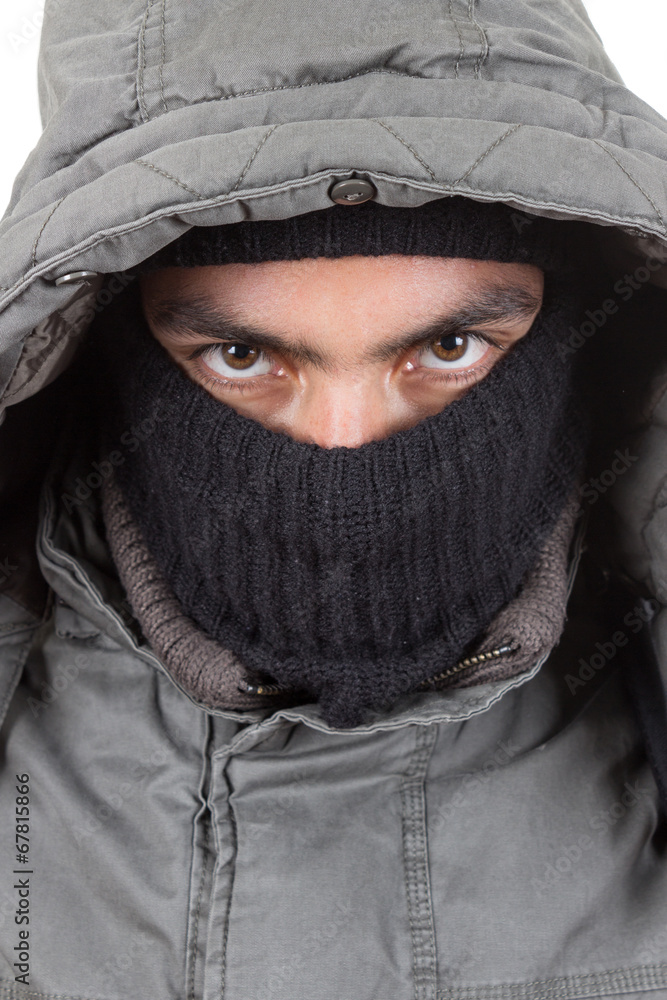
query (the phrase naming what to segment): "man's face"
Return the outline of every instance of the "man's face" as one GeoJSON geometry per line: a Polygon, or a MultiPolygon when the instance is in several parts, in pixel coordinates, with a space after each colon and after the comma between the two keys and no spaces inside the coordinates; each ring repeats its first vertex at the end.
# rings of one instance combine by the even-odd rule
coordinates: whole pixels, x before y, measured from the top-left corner
{"type": "Polygon", "coordinates": [[[390,435],[442,410],[484,377],[512,346],[528,332],[543,302],[543,272],[532,265],[393,255],[377,257],[356,256],[185,268],[168,268],[142,278],[142,295],[146,317],[153,334],[187,376],[204,387],[215,398],[270,429],[323,447],[356,446],[390,435]]]}

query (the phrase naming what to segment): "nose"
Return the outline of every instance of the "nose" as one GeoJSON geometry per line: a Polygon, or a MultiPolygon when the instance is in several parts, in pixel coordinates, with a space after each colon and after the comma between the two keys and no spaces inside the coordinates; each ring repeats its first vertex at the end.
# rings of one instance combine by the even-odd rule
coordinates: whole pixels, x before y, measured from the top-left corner
{"type": "Polygon", "coordinates": [[[303,394],[290,414],[289,425],[284,428],[285,432],[296,440],[313,443],[325,448],[344,447],[357,447],[365,443],[384,438],[410,423],[409,417],[396,402],[387,388],[373,380],[348,378],[334,379],[323,378],[310,386],[303,394]]]}

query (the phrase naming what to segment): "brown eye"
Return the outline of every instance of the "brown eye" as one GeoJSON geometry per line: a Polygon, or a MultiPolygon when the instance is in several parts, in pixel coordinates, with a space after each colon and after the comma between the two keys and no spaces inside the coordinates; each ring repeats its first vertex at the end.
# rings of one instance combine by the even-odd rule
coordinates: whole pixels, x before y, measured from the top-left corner
{"type": "Polygon", "coordinates": [[[231,368],[237,370],[245,370],[253,366],[260,356],[261,352],[254,348],[242,343],[233,343],[224,346],[219,349],[221,359],[231,368]]]}
{"type": "Polygon", "coordinates": [[[416,367],[445,370],[459,370],[470,367],[480,361],[485,355],[489,349],[488,344],[474,335],[456,334],[449,334],[434,341],[419,353],[419,363],[416,367]]]}
{"type": "Polygon", "coordinates": [[[270,373],[273,365],[272,361],[264,352],[259,349],[240,342],[227,342],[209,348],[202,354],[202,358],[208,368],[221,375],[238,380],[252,378],[270,373]]]}
{"type": "Polygon", "coordinates": [[[460,360],[465,354],[468,348],[468,337],[464,335],[451,334],[442,337],[431,345],[431,349],[437,358],[443,361],[447,361],[452,362],[460,360]]]}

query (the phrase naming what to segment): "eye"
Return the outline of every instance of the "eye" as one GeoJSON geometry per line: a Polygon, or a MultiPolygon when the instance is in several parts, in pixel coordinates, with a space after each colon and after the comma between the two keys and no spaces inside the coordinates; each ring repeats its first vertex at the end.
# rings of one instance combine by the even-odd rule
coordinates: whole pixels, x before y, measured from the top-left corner
{"type": "Polygon", "coordinates": [[[488,344],[480,339],[464,334],[447,334],[421,350],[417,356],[418,360],[418,366],[433,369],[448,369],[465,368],[473,365],[484,357],[489,348],[488,344]]]}
{"type": "Polygon", "coordinates": [[[270,373],[272,366],[272,361],[262,351],[247,344],[234,342],[214,346],[208,349],[202,354],[202,358],[208,367],[218,374],[223,376],[236,378],[253,377],[270,373]]]}

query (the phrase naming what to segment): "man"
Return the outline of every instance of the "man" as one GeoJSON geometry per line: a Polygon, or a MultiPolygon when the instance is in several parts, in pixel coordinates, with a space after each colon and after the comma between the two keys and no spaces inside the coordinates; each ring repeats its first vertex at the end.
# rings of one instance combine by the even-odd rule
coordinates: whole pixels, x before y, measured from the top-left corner
{"type": "Polygon", "coordinates": [[[4,862],[0,980],[7,997],[152,998],[442,998],[667,996],[665,820],[661,668],[664,588],[662,354],[666,123],[624,89],[578,3],[329,6],[310,7],[307,28],[292,4],[110,5],[94,10],[72,0],[51,6],[41,47],[45,136],[23,172],[3,228],[3,510],[1,838],[4,862]]]}

